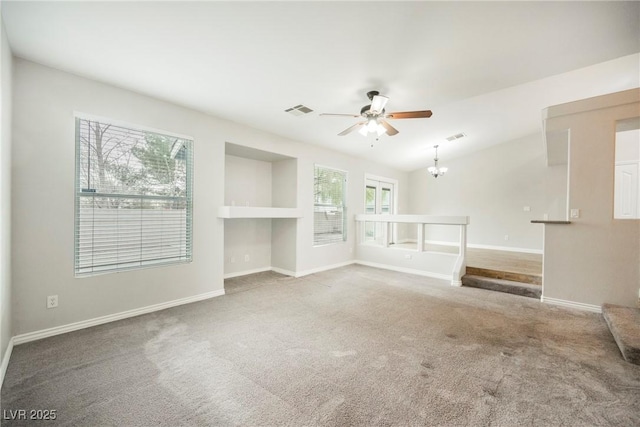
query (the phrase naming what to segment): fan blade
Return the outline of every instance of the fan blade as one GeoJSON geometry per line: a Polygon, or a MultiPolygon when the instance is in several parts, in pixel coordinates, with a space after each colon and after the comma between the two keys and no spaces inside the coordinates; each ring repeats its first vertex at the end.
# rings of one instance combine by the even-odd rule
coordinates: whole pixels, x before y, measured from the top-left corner
{"type": "Polygon", "coordinates": [[[346,129],[338,134],[339,136],[343,136],[348,134],[358,129],[367,123],[365,122],[360,122],[346,129]]]}
{"type": "Polygon", "coordinates": [[[387,122],[385,120],[379,119],[379,122],[386,130],[387,135],[391,136],[395,135],[399,133],[399,131],[392,126],[387,122]]]}
{"type": "Polygon", "coordinates": [[[385,117],[391,119],[399,119],[420,118],[428,118],[432,116],[432,110],[424,110],[422,111],[397,112],[395,112],[386,114],[385,117]]]}
{"type": "Polygon", "coordinates": [[[373,97],[372,102],[370,108],[370,112],[373,114],[380,114],[384,109],[388,101],[388,97],[383,96],[379,95],[377,95],[373,97]]]}
{"type": "Polygon", "coordinates": [[[349,117],[353,117],[357,118],[362,116],[359,115],[349,114],[343,114],[325,113],[321,113],[318,115],[323,116],[332,116],[349,117]]]}

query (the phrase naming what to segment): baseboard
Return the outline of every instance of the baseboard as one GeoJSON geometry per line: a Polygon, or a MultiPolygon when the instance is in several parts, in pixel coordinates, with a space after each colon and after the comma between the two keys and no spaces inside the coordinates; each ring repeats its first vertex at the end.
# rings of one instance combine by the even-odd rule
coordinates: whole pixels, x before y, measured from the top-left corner
{"type": "Polygon", "coordinates": [[[226,279],[242,276],[246,275],[259,273],[273,270],[273,268],[271,267],[265,267],[261,268],[253,269],[239,272],[224,274],[223,278],[226,279]]]}
{"type": "Polygon", "coordinates": [[[356,260],[355,263],[361,265],[395,271],[423,276],[451,281],[453,276],[444,274],[428,272],[420,270],[390,265],[359,260],[356,260]]]}
{"type": "Polygon", "coordinates": [[[5,352],[3,356],[1,365],[0,366],[0,390],[2,387],[3,383],[8,366],[9,362],[12,352],[14,344],[14,338],[12,337],[9,341],[5,352]]]}
{"type": "Polygon", "coordinates": [[[601,313],[602,311],[600,306],[559,299],[546,297],[542,296],[541,298],[541,302],[553,305],[584,310],[597,313],[601,313]]]}
{"type": "MultiPolygon", "coordinates": [[[[467,243],[467,247],[470,248],[496,250],[511,252],[525,253],[538,254],[543,254],[543,249],[537,249],[523,248],[502,246],[488,245],[467,243]]],[[[438,241],[428,240],[424,243],[430,244],[446,246],[457,246],[460,244],[458,242],[438,241]]]]}
{"type": "Polygon", "coordinates": [[[281,274],[297,278],[316,273],[333,269],[342,267],[353,264],[355,261],[351,260],[346,262],[324,266],[306,270],[300,271],[294,271],[288,270],[281,268],[272,266],[258,269],[242,271],[243,272],[232,273],[224,275],[225,279],[236,277],[268,271],[272,271],[281,274]]]}
{"type": "Polygon", "coordinates": [[[17,345],[49,337],[66,333],[132,317],[190,303],[204,300],[219,296],[224,295],[224,289],[213,291],[193,296],[171,301],[144,307],[104,316],[60,326],[18,335],[13,337],[13,344],[17,345]]]}
{"type": "Polygon", "coordinates": [[[354,264],[357,261],[351,260],[345,262],[324,266],[306,270],[296,272],[294,277],[301,277],[312,274],[325,271],[343,267],[354,264]]]}
{"type": "Polygon", "coordinates": [[[287,275],[285,276],[297,277],[296,274],[296,272],[280,268],[276,267],[270,267],[270,270],[280,274],[287,275]]]}

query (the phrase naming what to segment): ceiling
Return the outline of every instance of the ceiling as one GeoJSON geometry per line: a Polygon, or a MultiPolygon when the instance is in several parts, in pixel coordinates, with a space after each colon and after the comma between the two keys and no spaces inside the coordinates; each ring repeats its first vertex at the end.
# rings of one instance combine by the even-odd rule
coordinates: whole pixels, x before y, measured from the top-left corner
{"type": "Polygon", "coordinates": [[[440,144],[439,152],[443,165],[449,159],[542,131],[540,110],[547,106],[640,86],[640,2],[185,2],[42,2],[2,1],[2,12],[10,44],[16,56],[183,105],[295,140],[320,145],[405,170],[428,166],[432,161],[434,144],[440,144]],[[433,110],[433,118],[391,121],[401,133],[392,137],[383,135],[378,142],[355,133],[342,137],[336,135],[358,119],[319,117],[320,112],[357,114],[367,103],[366,91],[377,90],[390,98],[386,111],[433,110]],[[283,111],[302,103],[315,111],[298,118],[283,111]],[[462,131],[469,137],[448,143],[444,138],[462,131]]]}

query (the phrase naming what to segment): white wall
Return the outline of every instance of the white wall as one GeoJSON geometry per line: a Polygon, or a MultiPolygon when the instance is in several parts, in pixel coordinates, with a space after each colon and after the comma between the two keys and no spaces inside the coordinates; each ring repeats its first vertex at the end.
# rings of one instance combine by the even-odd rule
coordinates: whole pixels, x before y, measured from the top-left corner
{"type": "MultiPolygon", "coordinates": [[[[224,271],[225,275],[271,267],[271,219],[234,219],[224,221],[224,271]],[[246,256],[250,257],[248,261],[244,261],[246,256]]],[[[272,163],[270,162],[226,155],[225,166],[225,205],[271,207],[272,203],[272,163]]]]}
{"type": "Polygon", "coordinates": [[[297,176],[297,159],[285,159],[272,163],[272,202],[271,206],[275,207],[292,208],[297,207],[297,198],[298,188],[296,176],[297,176]]]}
{"type": "Polygon", "coordinates": [[[272,162],[251,159],[229,155],[225,155],[225,192],[224,203],[228,206],[239,206],[272,207],[272,162]]]}
{"type": "Polygon", "coordinates": [[[640,116],[640,89],[625,91],[547,108],[547,119],[545,125],[548,132],[556,132],[568,129],[570,137],[569,180],[570,208],[580,209],[580,217],[572,220],[571,225],[545,225],[545,255],[543,269],[543,301],[560,303],[567,301],[584,304],[597,308],[605,302],[631,306],[636,305],[640,284],[640,220],[614,219],[614,172],[616,121],[640,116]]]}
{"type": "MultiPolygon", "coordinates": [[[[429,175],[425,168],[414,171],[410,174],[410,212],[416,214],[471,216],[468,228],[468,243],[517,249],[542,250],[542,226],[529,223],[533,219],[542,219],[545,213],[552,219],[565,219],[566,207],[566,166],[546,166],[541,135],[532,135],[515,141],[511,141],[453,160],[442,158],[440,164],[449,168],[447,174],[436,179],[429,175]],[[524,211],[525,206],[531,207],[529,212],[524,211]]],[[[452,227],[427,226],[425,240],[458,242],[458,230],[452,227]]]]}
{"type": "Polygon", "coordinates": [[[363,213],[364,176],[365,172],[397,179],[399,183],[399,213],[407,212],[408,174],[314,146],[289,140],[135,93],[52,69],[17,58],[14,62],[13,180],[12,184],[13,246],[14,334],[20,334],[222,289],[224,253],[224,221],[217,218],[217,209],[224,204],[225,141],[297,158],[297,203],[305,216],[297,221],[295,269],[298,273],[352,260],[355,231],[352,214],[363,213]],[[74,178],[75,151],[73,115],[76,111],[195,137],[194,215],[193,262],[189,264],[123,272],[76,279],[73,270],[74,178]],[[348,212],[350,217],[347,243],[313,248],[313,166],[315,162],[348,171],[348,212]],[[59,308],[45,309],[45,296],[59,294],[59,308]]]}
{"type": "Polygon", "coordinates": [[[187,109],[54,70],[16,58],[14,65],[13,168],[12,172],[13,250],[14,334],[20,334],[97,317],[222,289],[222,224],[216,217],[216,207],[223,203],[224,167],[224,128],[214,119],[187,109]],[[193,263],[100,275],[78,279],[74,277],[74,204],[75,146],[74,111],[90,114],[194,137],[194,209],[193,263]],[[59,295],[59,308],[45,309],[46,295],[59,295]],[[209,159],[219,159],[217,167],[208,166],[209,159]]]}
{"type": "MultiPolygon", "coordinates": [[[[271,266],[286,271],[296,271],[297,259],[296,243],[297,219],[272,219],[271,266]]],[[[296,179],[297,175],[297,168],[298,164],[297,159],[287,159],[278,161],[273,163],[272,172],[272,188],[276,190],[272,192],[272,207],[297,207],[298,184],[296,179]]]]}
{"type": "MultiPolygon", "coordinates": [[[[408,213],[409,198],[408,187],[408,173],[322,148],[318,146],[300,143],[273,136],[260,140],[240,133],[231,137],[227,142],[291,157],[297,159],[297,207],[303,209],[303,217],[296,221],[296,246],[295,268],[280,267],[301,274],[306,274],[316,269],[348,262],[353,260],[355,255],[355,239],[356,235],[354,214],[364,213],[364,173],[387,177],[398,181],[398,213],[408,213]],[[313,247],[314,164],[319,164],[348,172],[347,185],[347,241],[342,243],[313,247]]],[[[278,238],[282,238],[284,233],[282,228],[283,220],[278,220],[278,238]]],[[[291,257],[287,257],[286,264],[291,266],[291,257]]],[[[361,143],[366,144],[367,140],[363,138],[361,143]]],[[[276,260],[272,252],[272,261],[276,260]]],[[[251,130],[245,127],[247,133],[251,130]]],[[[292,248],[287,247],[287,252],[292,248]]]]}
{"type": "Polygon", "coordinates": [[[2,366],[3,358],[12,334],[11,255],[11,146],[12,131],[11,127],[12,117],[12,56],[4,28],[4,24],[0,18],[0,120],[0,366],[2,366]]]}
{"type": "MultiPolygon", "coordinates": [[[[398,214],[408,213],[408,173],[396,171],[392,168],[375,164],[347,156],[339,156],[315,146],[309,146],[304,155],[298,157],[298,177],[299,195],[298,200],[299,206],[306,209],[304,217],[298,220],[298,249],[297,270],[305,272],[326,265],[333,265],[353,259],[355,251],[356,227],[353,219],[355,214],[364,214],[364,202],[365,172],[398,180],[399,184],[399,197],[398,214]],[[348,171],[347,184],[347,241],[340,244],[313,247],[313,205],[314,167],[315,163],[348,171]]],[[[368,143],[364,137],[362,144],[368,143]]]]}

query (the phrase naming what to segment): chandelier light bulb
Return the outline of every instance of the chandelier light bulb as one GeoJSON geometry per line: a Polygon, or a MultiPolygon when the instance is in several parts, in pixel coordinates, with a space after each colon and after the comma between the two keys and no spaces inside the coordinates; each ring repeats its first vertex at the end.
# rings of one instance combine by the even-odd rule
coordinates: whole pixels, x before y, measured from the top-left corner
{"type": "Polygon", "coordinates": [[[365,125],[360,127],[358,131],[361,135],[366,136],[373,133],[377,135],[378,138],[387,132],[386,128],[378,122],[377,118],[371,117],[365,125]]]}
{"type": "Polygon", "coordinates": [[[375,118],[371,118],[368,123],[367,125],[367,129],[369,133],[372,133],[376,131],[378,126],[377,120],[375,118]]]}

